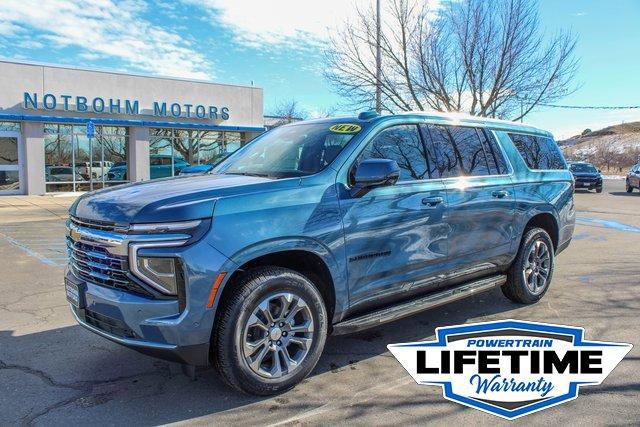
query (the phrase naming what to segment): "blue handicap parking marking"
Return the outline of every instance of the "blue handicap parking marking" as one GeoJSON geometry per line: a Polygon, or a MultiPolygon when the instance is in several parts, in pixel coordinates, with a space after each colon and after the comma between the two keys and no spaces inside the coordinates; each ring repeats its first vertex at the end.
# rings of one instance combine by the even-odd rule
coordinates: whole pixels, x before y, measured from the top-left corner
{"type": "Polygon", "coordinates": [[[39,224],[35,225],[31,224],[22,224],[6,225],[0,226],[0,239],[3,239],[16,248],[31,257],[36,259],[46,265],[54,267],[62,267],[66,265],[68,261],[68,257],[65,239],[65,227],[63,222],[54,222],[56,223],[39,224]],[[58,235],[50,237],[52,231],[58,235]],[[44,237],[45,233],[48,237],[44,237]]]}

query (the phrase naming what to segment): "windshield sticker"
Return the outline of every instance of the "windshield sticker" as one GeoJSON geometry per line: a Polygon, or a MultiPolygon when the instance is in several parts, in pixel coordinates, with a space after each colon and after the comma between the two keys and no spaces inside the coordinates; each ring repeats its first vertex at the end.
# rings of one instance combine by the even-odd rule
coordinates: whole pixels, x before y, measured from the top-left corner
{"type": "Polygon", "coordinates": [[[340,123],[342,124],[335,124],[328,129],[332,132],[339,133],[350,133],[348,134],[360,132],[359,131],[361,130],[361,126],[356,124],[344,123],[340,123]]]}

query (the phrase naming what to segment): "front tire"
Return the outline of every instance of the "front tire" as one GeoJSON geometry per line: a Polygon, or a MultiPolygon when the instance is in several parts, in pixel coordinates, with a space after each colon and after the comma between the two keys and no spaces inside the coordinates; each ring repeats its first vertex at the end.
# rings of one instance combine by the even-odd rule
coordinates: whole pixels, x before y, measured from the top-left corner
{"type": "Polygon", "coordinates": [[[552,278],[554,267],[554,250],[552,240],[544,229],[535,227],[525,230],[517,256],[508,271],[506,284],[502,286],[503,294],[509,299],[515,302],[525,304],[531,304],[540,300],[548,290],[552,278]]]}
{"type": "Polygon", "coordinates": [[[304,276],[292,270],[278,267],[265,267],[250,271],[237,282],[228,284],[234,286],[233,293],[224,301],[216,320],[212,341],[212,362],[225,382],[240,391],[255,395],[272,395],[291,389],[308,375],[318,362],[326,340],[328,325],[327,313],[321,294],[313,283],[304,276]]]}
{"type": "Polygon", "coordinates": [[[596,192],[598,193],[602,193],[603,189],[603,187],[596,187],[596,192]]]}
{"type": "Polygon", "coordinates": [[[633,188],[630,184],[628,180],[627,180],[625,185],[626,189],[627,194],[628,193],[632,193],[633,189],[633,188]]]}

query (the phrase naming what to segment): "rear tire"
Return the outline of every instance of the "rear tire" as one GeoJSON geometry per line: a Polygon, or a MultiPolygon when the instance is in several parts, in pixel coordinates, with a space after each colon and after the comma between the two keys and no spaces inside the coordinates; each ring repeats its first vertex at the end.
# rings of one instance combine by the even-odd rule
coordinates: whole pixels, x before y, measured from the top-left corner
{"type": "Polygon", "coordinates": [[[318,362],[326,340],[328,325],[327,313],[321,294],[311,281],[296,271],[278,267],[262,267],[248,272],[237,282],[228,284],[235,288],[225,301],[216,317],[211,347],[213,365],[227,384],[242,392],[264,396],[276,394],[291,389],[308,375],[318,362]]]}
{"type": "Polygon", "coordinates": [[[524,304],[531,304],[540,300],[548,290],[552,278],[554,267],[554,250],[552,240],[544,229],[535,227],[525,230],[518,253],[507,273],[507,281],[501,288],[504,295],[512,301],[524,304]]]}

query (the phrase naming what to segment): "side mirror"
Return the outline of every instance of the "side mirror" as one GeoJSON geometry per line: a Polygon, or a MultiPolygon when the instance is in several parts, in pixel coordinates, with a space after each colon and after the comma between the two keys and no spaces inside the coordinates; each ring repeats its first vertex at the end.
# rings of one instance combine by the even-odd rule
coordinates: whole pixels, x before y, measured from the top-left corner
{"type": "Polygon", "coordinates": [[[599,169],[597,169],[598,173],[602,173],[603,172],[599,169]]]}
{"type": "Polygon", "coordinates": [[[400,169],[396,161],[387,159],[367,159],[361,161],[356,168],[354,178],[354,184],[351,190],[352,197],[359,197],[365,194],[372,189],[378,187],[393,185],[397,182],[400,176],[400,169]]]}

